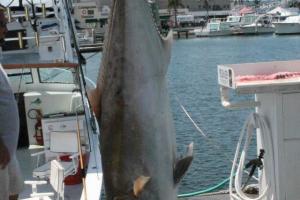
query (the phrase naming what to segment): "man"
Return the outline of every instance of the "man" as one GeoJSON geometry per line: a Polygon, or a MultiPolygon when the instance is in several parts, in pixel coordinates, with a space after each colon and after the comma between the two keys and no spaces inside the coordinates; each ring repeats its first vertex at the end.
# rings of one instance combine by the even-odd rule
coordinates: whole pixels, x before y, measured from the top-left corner
{"type": "MultiPolygon", "coordinates": [[[[5,72],[0,63],[0,200],[16,200],[23,187],[23,182],[22,180],[18,162],[16,158],[16,153],[19,131],[19,121],[18,110],[14,95],[5,72]]],[[[5,36],[7,32],[6,21],[4,13],[5,9],[0,5],[0,46],[3,45],[5,36]]]]}
{"type": "Polygon", "coordinates": [[[0,45],[3,45],[5,36],[7,32],[6,21],[5,14],[4,16],[5,9],[0,3],[0,45]]]}

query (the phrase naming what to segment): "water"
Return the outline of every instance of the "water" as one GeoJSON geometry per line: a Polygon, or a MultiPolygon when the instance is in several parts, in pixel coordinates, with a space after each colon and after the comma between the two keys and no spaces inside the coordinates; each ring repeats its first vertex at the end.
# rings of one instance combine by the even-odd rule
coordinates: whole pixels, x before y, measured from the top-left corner
{"type": "MultiPolygon", "coordinates": [[[[242,125],[248,114],[253,111],[252,109],[233,111],[225,110],[220,103],[219,87],[217,81],[217,64],[227,64],[266,61],[300,59],[300,36],[275,36],[269,35],[267,36],[231,37],[205,38],[199,38],[184,40],[176,40],[173,45],[171,62],[168,73],[169,90],[177,137],[178,152],[184,152],[187,145],[193,140],[195,144],[195,150],[194,161],[185,178],[181,183],[180,190],[181,193],[204,189],[221,181],[229,176],[233,157],[236,145],[242,125]],[[209,137],[210,141],[207,140],[199,134],[179,106],[177,99],[184,105],[195,121],[209,137]]],[[[92,80],[96,80],[101,55],[98,54],[88,59],[88,63],[92,63],[87,70],[87,74],[92,80]]],[[[250,153],[250,158],[255,156],[255,142],[250,153]]],[[[232,100],[238,100],[251,97],[238,97],[234,96],[232,100]]]]}

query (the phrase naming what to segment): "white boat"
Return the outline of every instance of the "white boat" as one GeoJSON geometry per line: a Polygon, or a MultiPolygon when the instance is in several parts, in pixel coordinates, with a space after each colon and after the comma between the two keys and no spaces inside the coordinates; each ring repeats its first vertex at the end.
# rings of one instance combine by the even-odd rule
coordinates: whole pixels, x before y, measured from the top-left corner
{"type": "MultiPolygon", "coordinates": [[[[94,45],[98,45],[103,42],[104,38],[104,34],[106,29],[106,25],[108,20],[108,16],[103,17],[102,15],[103,11],[100,12],[99,6],[98,6],[97,2],[93,1],[74,1],[73,5],[72,6],[74,10],[75,27],[76,27],[77,36],[80,48],[81,47],[90,47],[94,45]]],[[[109,12],[111,11],[106,11],[109,12]]]]}
{"type": "MultiPolygon", "coordinates": [[[[230,35],[232,34],[234,30],[233,26],[229,23],[225,21],[217,20],[210,20],[212,21],[208,22],[206,26],[202,28],[195,29],[194,32],[195,36],[198,37],[204,37],[221,36],[225,36],[230,35]]],[[[236,23],[235,21],[234,23],[236,23]]]]}
{"type": "Polygon", "coordinates": [[[209,22],[207,25],[204,29],[197,29],[194,31],[196,36],[200,37],[209,36],[214,36],[235,35],[258,34],[274,33],[274,26],[271,22],[273,18],[269,15],[265,15],[247,14],[248,15],[238,16],[228,16],[226,21],[222,22],[221,20],[209,22]]]}
{"type": "Polygon", "coordinates": [[[99,129],[90,108],[86,93],[86,87],[92,87],[93,83],[85,84],[85,78],[82,70],[78,52],[75,47],[77,43],[74,39],[76,34],[71,14],[71,5],[67,5],[68,1],[56,0],[46,4],[38,3],[31,6],[24,4],[24,9],[7,8],[8,32],[4,45],[0,51],[0,61],[7,73],[18,102],[21,128],[19,140],[19,148],[17,154],[25,181],[25,187],[19,196],[20,200],[39,199],[43,196],[51,196],[74,200],[79,199],[101,199],[102,171],[98,139],[99,129]],[[34,8],[35,14],[31,13],[34,8]]]}
{"type": "Polygon", "coordinates": [[[231,15],[226,18],[226,23],[229,23],[231,27],[235,27],[240,25],[242,17],[241,15],[231,15]]]}
{"type": "Polygon", "coordinates": [[[242,16],[238,15],[230,15],[232,16],[228,16],[224,21],[221,19],[211,19],[204,28],[199,28],[194,30],[194,35],[195,33],[196,37],[203,37],[218,36],[222,36],[231,35],[235,30],[235,28],[239,26],[242,16]]]}
{"type": "Polygon", "coordinates": [[[261,34],[274,33],[274,29],[275,30],[273,23],[272,25],[272,17],[269,15],[261,15],[254,18],[256,20],[252,23],[249,24],[243,23],[247,25],[244,25],[242,24],[239,29],[240,30],[235,33],[237,34],[241,34],[245,35],[250,34],[261,34]]]}
{"type": "Polygon", "coordinates": [[[300,15],[296,15],[298,16],[290,16],[286,18],[286,19],[282,21],[276,22],[273,23],[275,27],[275,34],[281,35],[286,34],[299,34],[300,32],[300,15]]]}

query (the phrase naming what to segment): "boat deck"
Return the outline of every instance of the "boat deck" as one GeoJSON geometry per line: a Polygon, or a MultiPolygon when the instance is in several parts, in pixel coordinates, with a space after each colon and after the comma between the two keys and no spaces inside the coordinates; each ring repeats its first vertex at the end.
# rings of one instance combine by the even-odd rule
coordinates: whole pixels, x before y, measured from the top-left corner
{"type": "MultiPolygon", "coordinates": [[[[32,170],[34,169],[36,162],[37,161],[30,156],[33,153],[38,152],[43,150],[43,146],[39,146],[31,145],[30,148],[26,149],[18,149],[17,154],[21,169],[24,180],[37,180],[33,178],[32,177],[32,170]]],[[[81,196],[82,188],[82,184],[76,184],[78,185],[67,186],[66,184],[65,189],[65,199],[68,200],[79,200],[81,196]]],[[[19,197],[20,200],[26,200],[30,198],[31,191],[31,186],[29,185],[24,185],[24,188],[19,197]]],[[[48,184],[46,185],[39,185],[37,190],[41,193],[46,192],[53,192],[53,191],[52,187],[48,184]]]]}
{"type": "Polygon", "coordinates": [[[221,192],[210,193],[203,195],[193,197],[181,198],[183,200],[230,200],[229,194],[228,191],[219,191],[221,192]]]}

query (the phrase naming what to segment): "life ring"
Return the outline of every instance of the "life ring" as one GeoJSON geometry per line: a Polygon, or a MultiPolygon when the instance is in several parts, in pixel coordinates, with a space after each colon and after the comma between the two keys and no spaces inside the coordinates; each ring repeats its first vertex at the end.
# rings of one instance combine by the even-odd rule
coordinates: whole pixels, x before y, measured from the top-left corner
{"type": "Polygon", "coordinates": [[[83,14],[81,15],[86,15],[87,14],[87,10],[86,9],[82,9],[81,13],[83,14]]]}

